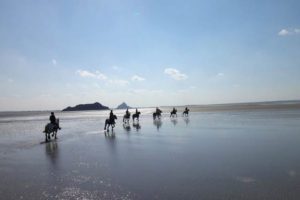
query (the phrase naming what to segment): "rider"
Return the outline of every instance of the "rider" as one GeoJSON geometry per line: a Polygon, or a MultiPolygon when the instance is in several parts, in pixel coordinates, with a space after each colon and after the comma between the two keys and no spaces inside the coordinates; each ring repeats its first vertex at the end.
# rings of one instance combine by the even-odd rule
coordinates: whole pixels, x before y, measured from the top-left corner
{"type": "Polygon", "coordinates": [[[51,112],[51,114],[49,118],[51,124],[52,124],[59,129],[61,129],[57,123],[56,116],[55,118],[54,112],[51,112]]]}
{"type": "Polygon", "coordinates": [[[126,116],[130,116],[130,112],[128,111],[128,107],[126,111],[126,116]]]}
{"type": "Polygon", "coordinates": [[[156,108],[156,112],[157,114],[161,114],[162,112],[157,106],[156,108]]]}
{"type": "Polygon", "coordinates": [[[109,116],[109,120],[112,124],[113,123],[115,119],[114,118],[113,110],[112,109],[109,116]]]}
{"type": "Polygon", "coordinates": [[[176,107],[173,107],[173,111],[171,112],[176,113],[178,111],[174,108],[176,107]]]}
{"type": "Polygon", "coordinates": [[[185,111],[185,112],[189,112],[189,110],[186,106],[185,111]]]}
{"type": "Polygon", "coordinates": [[[136,109],[135,115],[136,114],[140,113],[139,112],[137,108],[136,109]]]}

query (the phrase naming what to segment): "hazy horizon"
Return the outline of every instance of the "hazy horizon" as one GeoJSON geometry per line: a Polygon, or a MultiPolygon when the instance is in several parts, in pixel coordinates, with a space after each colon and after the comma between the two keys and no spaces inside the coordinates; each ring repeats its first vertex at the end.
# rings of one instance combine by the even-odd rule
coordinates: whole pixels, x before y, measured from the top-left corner
{"type": "Polygon", "coordinates": [[[68,106],[97,102],[110,107],[115,107],[124,101],[131,106],[145,107],[173,105],[197,105],[251,102],[280,101],[300,99],[300,34],[299,14],[300,2],[291,0],[283,1],[257,0],[249,2],[236,0],[229,2],[224,0],[216,1],[200,1],[192,0],[182,3],[182,1],[136,1],[132,0],[116,1],[30,1],[2,0],[0,6],[0,111],[47,110],[60,110],[68,106]]]}

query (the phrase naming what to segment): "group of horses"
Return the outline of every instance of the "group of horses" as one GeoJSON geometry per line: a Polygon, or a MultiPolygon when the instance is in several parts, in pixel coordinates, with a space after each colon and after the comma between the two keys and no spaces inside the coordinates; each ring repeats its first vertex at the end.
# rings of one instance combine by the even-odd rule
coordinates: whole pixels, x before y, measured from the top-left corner
{"type": "MultiPolygon", "coordinates": [[[[46,125],[44,133],[45,133],[45,142],[46,142],[50,141],[51,137],[57,139],[57,132],[59,128],[59,119],[57,119],[56,122],[56,124],[49,123],[46,125]]],[[[109,117],[111,118],[105,120],[105,124],[104,129],[105,131],[109,131],[109,127],[111,127],[112,131],[115,126],[117,117],[117,116],[113,114],[113,117],[109,117]]],[[[160,120],[161,118],[162,111],[160,109],[156,109],[156,110],[153,114],[153,120],[160,120]]],[[[129,124],[131,114],[129,112],[125,112],[127,113],[123,116],[123,123],[125,124],[129,124]]],[[[132,115],[132,119],[134,123],[137,122],[139,122],[139,117],[141,113],[138,111],[137,111],[132,115]]],[[[170,117],[177,117],[177,110],[174,108],[170,113],[170,117]]],[[[189,114],[189,109],[188,110],[187,108],[183,111],[182,116],[188,116],[189,114]]]]}
{"type": "MultiPolygon", "coordinates": [[[[115,116],[114,114],[112,119],[106,119],[105,122],[104,130],[109,131],[109,127],[111,127],[112,131],[115,126],[116,122],[115,121],[117,118],[116,114],[115,116]]],[[[152,114],[153,118],[153,120],[160,120],[161,118],[162,112],[160,109],[156,109],[156,111],[152,114]]],[[[129,124],[131,114],[127,111],[125,115],[123,117],[123,124],[129,124]]],[[[138,122],[139,122],[139,117],[141,113],[138,111],[136,111],[132,116],[133,123],[138,122]]],[[[174,108],[170,113],[170,117],[177,117],[177,110],[174,108]]],[[[189,109],[188,110],[187,108],[183,111],[182,116],[188,116],[189,114],[189,109]]]]}
{"type": "MultiPolygon", "coordinates": [[[[161,117],[161,115],[162,111],[158,109],[157,108],[156,112],[153,113],[153,117],[154,121],[156,119],[160,119],[161,117]]],[[[170,113],[170,117],[177,117],[177,111],[174,107],[173,109],[170,113]]],[[[183,111],[182,116],[186,116],[186,118],[189,114],[189,108],[188,110],[187,108],[183,111]]]]}

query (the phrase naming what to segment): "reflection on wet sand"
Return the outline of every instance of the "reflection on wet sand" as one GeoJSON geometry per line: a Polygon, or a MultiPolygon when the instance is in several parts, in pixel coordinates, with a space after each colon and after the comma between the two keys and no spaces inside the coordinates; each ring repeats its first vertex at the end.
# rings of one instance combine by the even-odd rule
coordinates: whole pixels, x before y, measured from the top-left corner
{"type": "Polygon", "coordinates": [[[127,134],[128,133],[131,131],[131,127],[129,123],[125,123],[124,122],[123,127],[127,134]]]}
{"type": "Polygon", "coordinates": [[[187,127],[188,125],[190,122],[190,121],[189,117],[184,117],[184,121],[186,124],[187,127]]]}
{"type": "Polygon", "coordinates": [[[58,157],[59,159],[59,154],[58,145],[56,141],[54,140],[55,141],[47,142],[45,146],[45,151],[46,155],[49,159],[53,165],[57,165],[58,157]]]}
{"type": "Polygon", "coordinates": [[[141,128],[141,127],[139,123],[140,122],[133,122],[133,126],[136,130],[138,132],[141,128]]]}
{"type": "Polygon", "coordinates": [[[177,125],[178,121],[176,118],[171,118],[171,121],[175,127],[177,125]]]}
{"type": "Polygon", "coordinates": [[[156,126],[157,130],[158,132],[161,127],[163,123],[162,123],[161,119],[155,119],[153,122],[154,126],[156,126]]]}
{"type": "Polygon", "coordinates": [[[114,130],[110,131],[106,131],[104,132],[105,134],[105,138],[109,147],[110,147],[111,151],[111,153],[115,153],[116,151],[116,134],[114,130]]]}
{"type": "Polygon", "coordinates": [[[104,134],[106,138],[109,138],[114,139],[115,137],[115,131],[113,130],[109,131],[104,131],[104,134]]]}

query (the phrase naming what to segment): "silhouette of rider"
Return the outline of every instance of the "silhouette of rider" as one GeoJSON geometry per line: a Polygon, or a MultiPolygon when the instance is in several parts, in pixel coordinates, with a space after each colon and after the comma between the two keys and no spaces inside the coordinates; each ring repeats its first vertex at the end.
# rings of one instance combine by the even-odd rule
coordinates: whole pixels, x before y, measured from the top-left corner
{"type": "Polygon", "coordinates": [[[126,116],[130,116],[130,112],[128,111],[128,107],[126,111],[126,116]]]}
{"type": "Polygon", "coordinates": [[[115,122],[114,121],[114,117],[113,110],[111,110],[109,117],[110,124],[111,123],[115,122]]]}
{"type": "Polygon", "coordinates": [[[171,112],[176,113],[178,111],[174,108],[176,107],[173,107],[173,111],[171,112]]]}
{"type": "Polygon", "coordinates": [[[189,110],[186,106],[185,111],[185,112],[189,112],[189,110]]]}
{"type": "Polygon", "coordinates": [[[156,108],[156,112],[157,114],[161,114],[162,111],[157,107],[156,108]]]}
{"type": "Polygon", "coordinates": [[[137,108],[136,109],[135,115],[136,114],[140,113],[139,112],[137,108]]]}
{"type": "Polygon", "coordinates": [[[53,111],[52,113],[51,111],[51,114],[49,118],[51,124],[55,125],[55,127],[57,127],[58,129],[62,129],[58,126],[56,118],[53,111]]]}

